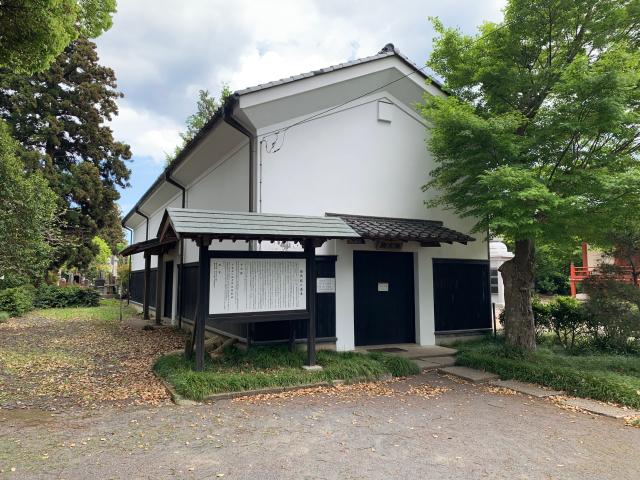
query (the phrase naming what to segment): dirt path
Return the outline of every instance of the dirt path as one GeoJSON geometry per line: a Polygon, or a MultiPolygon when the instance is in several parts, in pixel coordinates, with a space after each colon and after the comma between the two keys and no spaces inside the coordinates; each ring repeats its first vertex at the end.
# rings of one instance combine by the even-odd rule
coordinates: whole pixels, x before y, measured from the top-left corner
{"type": "MultiPolygon", "coordinates": [[[[168,400],[165,390],[152,373],[151,367],[159,354],[184,346],[184,336],[171,328],[143,330],[142,325],[134,320],[119,321],[119,304],[109,300],[101,308],[55,309],[37,311],[25,317],[12,319],[0,325],[0,407],[4,409],[15,408],[38,408],[52,410],[68,410],[76,407],[100,408],[106,405],[155,404],[168,400]]],[[[125,310],[125,318],[135,318],[133,310],[125,310]]]]}
{"type": "Polygon", "coordinates": [[[318,478],[326,479],[401,478],[458,479],[462,478],[519,479],[638,479],[637,455],[640,450],[640,429],[625,426],[619,421],[560,409],[550,402],[461,383],[429,373],[409,380],[330,391],[313,391],[289,396],[252,398],[188,407],[175,406],[108,408],[88,414],[27,414],[23,411],[0,411],[0,478],[41,479],[153,479],[172,478],[287,479],[318,478]]]}

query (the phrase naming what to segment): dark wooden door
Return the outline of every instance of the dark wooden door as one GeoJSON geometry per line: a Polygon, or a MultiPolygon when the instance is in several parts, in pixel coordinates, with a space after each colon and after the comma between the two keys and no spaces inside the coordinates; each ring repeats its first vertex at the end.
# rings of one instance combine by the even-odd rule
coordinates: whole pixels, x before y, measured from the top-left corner
{"type": "Polygon", "coordinates": [[[375,345],[395,343],[415,343],[415,303],[413,261],[413,253],[367,252],[356,251],[353,258],[354,284],[354,323],[355,345],[375,345]]]}
{"type": "Polygon", "coordinates": [[[173,261],[166,261],[164,268],[164,295],[163,316],[170,318],[172,314],[173,271],[174,263],[173,261]]]}
{"type": "Polygon", "coordinates": [[[433,259],[435,332],[464,330],[487,329],[491,328],[489,279],[489,261],[433,259]]]}

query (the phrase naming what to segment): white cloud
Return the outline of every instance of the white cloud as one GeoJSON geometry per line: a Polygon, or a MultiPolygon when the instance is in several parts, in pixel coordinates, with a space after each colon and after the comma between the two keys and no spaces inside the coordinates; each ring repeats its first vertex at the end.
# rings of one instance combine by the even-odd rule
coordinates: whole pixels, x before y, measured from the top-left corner
{"type": "Polygon", "coordinates": [[[128,102],[121,102],[118,116],[113,119],[111,126],[116,133],[118,139],[127,143],[131,146],[133,155],[151,158],[155,164],[163,164],[165,160],[165,153],[171,153],[180,141],[179,132],[181,127],[173,120],[142,109],[136,109],[130,106],[128,102]]]}

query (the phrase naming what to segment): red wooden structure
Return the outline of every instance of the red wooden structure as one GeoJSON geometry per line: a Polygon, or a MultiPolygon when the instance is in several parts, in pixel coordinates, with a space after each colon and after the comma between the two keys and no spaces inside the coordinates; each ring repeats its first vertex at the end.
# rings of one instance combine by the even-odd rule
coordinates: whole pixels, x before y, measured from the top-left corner
{"type": "MultiPolygon", "coordinates": [[[[570,292],[572,297],[575,297],[577,292],[577,285],[593,275],[597,275],[597,267],[589,267],[588,256],[588,247],[586,242],[582,242],[582,266],[576,267],[571,261],[570,268],[570,292]]],[[[616,271],[616,280],[627,283],[634,283],[632,271],[632,267],[624,265],[619,259],[615,259],[616,271]]]]}

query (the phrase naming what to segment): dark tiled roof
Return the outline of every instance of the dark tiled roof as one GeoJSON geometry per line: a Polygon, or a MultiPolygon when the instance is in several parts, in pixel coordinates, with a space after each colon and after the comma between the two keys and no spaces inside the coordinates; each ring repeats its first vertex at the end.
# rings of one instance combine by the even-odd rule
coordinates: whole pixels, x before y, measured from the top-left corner
{"type": "Polygon", "coordinates": [[[361,58],[300,74],[246,88],[235,92],[236,95],[242,95],[289,83],[299,80],[316,76],[350,67],[361,64],[392,56],[397,56],[407,65],[424,78],[429,80],[438,87],[442,89],[442,84],[437,80],[429,76],[422,71],[423,67],[418,66],[391,44],[387,44],[383,49],[375,55],[361,58]]]}
{"type": "Polygon", "coordinates": [[[335,216],[342,219],[358,234],[364,239],[375,240],[400,241],[413,241],[426,244],[449,243],[457,242],[465,244],[476,239],[467,235],[445,227],[442,222],[429,220],[397,218],[364,216],[344,214],[327,213],[326,216],[335,216]]]}

